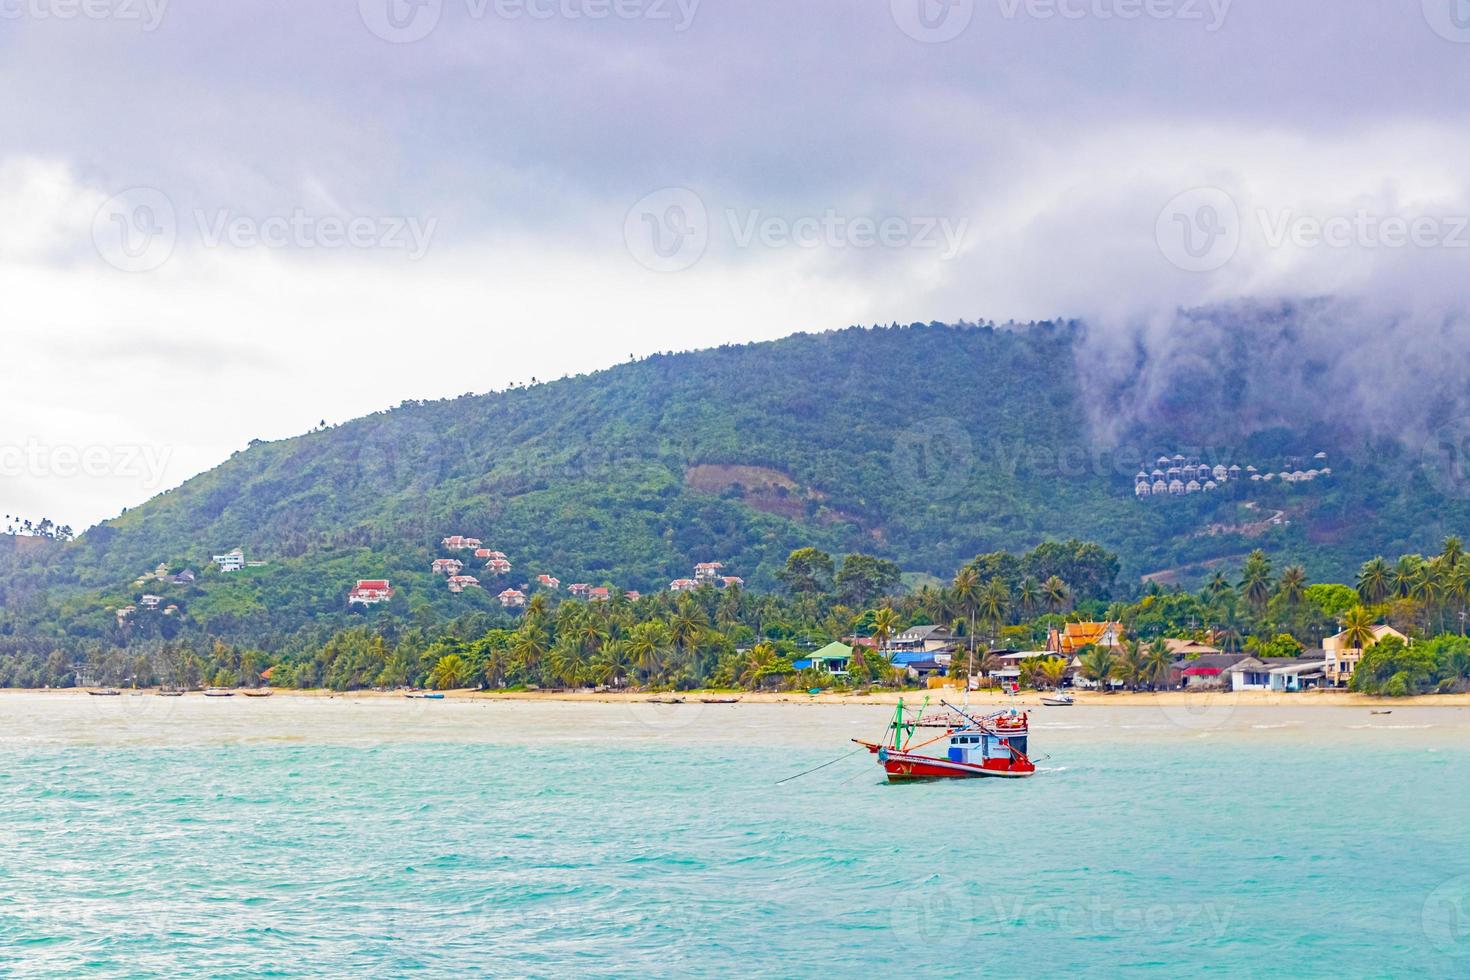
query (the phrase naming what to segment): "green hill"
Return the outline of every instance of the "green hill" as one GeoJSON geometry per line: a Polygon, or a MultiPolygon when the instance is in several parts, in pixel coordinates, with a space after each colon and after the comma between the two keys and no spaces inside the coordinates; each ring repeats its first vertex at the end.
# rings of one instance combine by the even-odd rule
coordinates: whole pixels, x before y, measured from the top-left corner
{"type": "MultiPolygon", "coordinates": [[[[754,587],[770,587],[790,550],[807,545],[890,557],[906,571],[947,577],[975,554],[1069,537],[1097,541],[1121,555],[1124,591],[1149,572],[1189,580],[1256,547],[1305,562],[1313,577],[1348,576],[1366,557],[1434,547],[1444,531],[1469,525],[1470,506],[1424,479],[1415,453],[1391,443],[1368,446],[1344,429],[1261,424],[1214,391],[1171,402],[1166,417],[1116,426],[1108,445],[1097,445],[1079,377],[1093,369],[1079,360],[1081,326],[1041,322],[1023,327],[921,325],[794,336],[778,341],[648,358],[589,375],[446,401],[415,403],[293,439],[256,443],[215,468],[62,546],[0,538],[0,601],[8,630],[39,623],[68,631],[106,631],[113,607],[157,590],[195,622],[286,632],[318,617],[345,618],[345,592],[357,577],[393,578],[401,612],[424,615],[493,605],[492,593],[546,571],[562,580],[654,591],[702,560],[720,560],[754,587]],[[1233,482],[1210,493],[1160,500],[1134,499],[1137,464],[1177,452],[1277,469],[1328,451],[1332,476],[1301,484],[1233,482]],[[475,536],[511,557],[513,573],[453,596],[427,567],[452,532],[475,536]],[[237,546],[270,565],[229,577],[206,569],[210,556],[237,546]],[[132,585],[161,563],[202,573],[193,586],[132,585]]],[[[1127,385],[1118,377],[1089,378],[1090,391],[1127,385]]]]}

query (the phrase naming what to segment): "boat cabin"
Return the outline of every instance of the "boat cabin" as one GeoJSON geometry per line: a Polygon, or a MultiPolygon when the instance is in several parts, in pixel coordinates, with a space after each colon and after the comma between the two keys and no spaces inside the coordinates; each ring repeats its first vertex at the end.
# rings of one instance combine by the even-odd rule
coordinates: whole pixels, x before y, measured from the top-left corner
{"type": "Polygon", "coordinates": [[[949,761],[980,765],[992,760],[999,761],[1008,767],[1013,757],[1012,748],[1024,756],[1027,752],[1027,736],[1024,731],[1018,734],[1003,734],[974,730],[956,732],[950,738],[948,756],[949,761]]]}

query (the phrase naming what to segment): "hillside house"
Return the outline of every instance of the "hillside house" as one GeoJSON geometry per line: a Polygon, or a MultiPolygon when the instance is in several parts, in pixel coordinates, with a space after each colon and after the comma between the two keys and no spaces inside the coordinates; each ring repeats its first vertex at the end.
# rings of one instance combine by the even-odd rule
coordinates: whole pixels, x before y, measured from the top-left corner
{"type": "Polygon", "coordinates": [[[694,565],[694,579],[698,584],[713,583],[718,578],[720,570],[725,566],[719,562],[704,562],[694,565]]]}
{"type": "Polygon", "coordinates": [[[553,590],[558,590],[560,587],[560,580],[548,574],[539,574],[536,581],[543,587],[553,590]]]}
{"type": "Polygon", "coordinates": [[[245,557],[242,549],[238,548],[224,554],[213,556],[212,562],[218,566],[221,572],[230,572],[242,569],[245,564],[245,557]]]}
{"type": "Polygon", "coordinates": [[[196,574],[191,570],[185,569],[179,573],[170,577],[169,581],[177,585],[192,585],[196,580],[196,574]]]}
{"type": "Polygon", "coordinates": [[[467,588],[476,588],[480,587],[479,580],[472,576],[455,574],[449,577],[447,581],[449,591],[456,593],[461,593],[467,588]]]}
{"type": "Polygon", "coordinates": [[[485,568],[493,574],[498,575],[509,574],[512,567],[510,562],[503,558],[492,558],[486,563],[485,568]]]}
{"type": "Polygon", "coordinates": [[[589,589],[587,597],[589,601],[602,602],[610,600],[610,589],[607,587],[594,587],[589,589]]]}
{"type": "Polygon", "coordinates": [[[590,593],[591,587],[589,583],[572,583],[568,588],[569,593],[572,597],[586,599],[590,593]]]}
{"type": "Polygon", "coordinates": [[[484,548],[479,548],[474,551],[474,557],[479,560],[488,560],[494,556],[498,555],[490,549],[484,548]]]}
{"type": "Polygon", "coordinates": [[[503,608],[521,608],[525,606],[526,602],[526,598],[525,594],[518,590],[511,588],[507,588],[498,595],[498,599],[503,608]]]}
{"type": "Polygon", "coordinates": [[[629,590],[624,593],[626,599],[630,601],[636,601],[641,598],[641,593],[636,590],[629,590]]]}
{"type": "Polygon", "coordinates": [[[356,584],[348,593],[348,604],[371,605],[387,601],[392,598],[393,592],[389,580],[358,580],[356,584]]]}
{"type": "MultiPolygon", "coordinates": [[[[1345,631],[1323,639],[1323,646],[1325,657],[1325,680],[1331,686],[1346,686],[1363,654],[1363,648],[1348,647],[1345,631]]],[[[1372,626],[1373,644],[1391,636],[1408,644],[1408,639],[1404,634],[1385,624],[1372,626]]]]}
{"type": "Polygon", "coordinates": [[[686,592],[693,591],[698,588],[698,584],[695,580],[686,578],[674,579],[670,584],[669,588],[671,592],[686,592]]]}
{"type": "Polygon", "coordinates": [[[463,563],[457,559],[449,558],[440,558],[434,560],[432,564],[432,570],[434,574],[440,574],[455,575],[459,574],[463,567],[463,563]]]}
{"type": "Polygon", "coordinates": [[[458,535],[451,535],[442,539],[441,544],[444,548],[452,550],[472,550],[480,548],[482,544],[480,539],[458,535]]]}
{"type": "Polygon", "coordinates": [[[743,578],[736,576],[724,576],[720,578],[720,587],[724,588],[737,587],[744,587],[744,582],[743,578]]]}
{"type": "Polygon", "coordinates": [[[151,594],[144,594],[139,598],[139,603],[144,609],[156,610],[160,605],[162,601],[162,597],[151,594]]]}

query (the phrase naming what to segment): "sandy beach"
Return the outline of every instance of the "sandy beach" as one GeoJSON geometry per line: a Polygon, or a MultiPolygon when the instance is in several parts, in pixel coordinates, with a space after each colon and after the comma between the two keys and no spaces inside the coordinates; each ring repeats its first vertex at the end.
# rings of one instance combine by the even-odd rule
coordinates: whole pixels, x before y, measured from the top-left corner
{"type": "MultiPolygon", "coordinates": [[[[870,692],[865,694],[831,691],[814,694],[803,692],[756,692],[711,690],[670,692],[595,692],[580,690],[494,691],[467,689],[442,692],[445,700],[469,700],[594,703],[657,703],[677,699],[686,703],[699,703],[703,699],[734,700],[736,704],[804,704],[893,705],[901,698],[908,704],[919,704],[927,696],[933,705],[944,699],[958,703],[965,695],[952,687],[932,690],[870,692]]],[[[1391,698],[1370,696],[1340,690],[1295,692],[1213,691],[1120,692],[1105,694],[1089,691],[1070,691],[1078,706],[1161,707],[1211,706],[1226,702],[1244,707],[1360,707],[1373,709],[1417,707],[1470,707],[1470,693],[1391,698]]],[[[322,699],[406,699],[405,691],[351,691],[271,689],[271,697],[322,699]]],[[[1037,707],[1047,692],[1025,691],[1015,696],[984,690],[970,692],[970,705],[1037,707]]],[[[90,696],[87,688],[41,689],[0,689],[0,693],[66,697],[90,696]]],[[[124,689],[121,696],[140,694],[155,696],[153,689],[124,689]]],[[[185,698],[204,698],[203,692],[189,692],[185,698]]]]}

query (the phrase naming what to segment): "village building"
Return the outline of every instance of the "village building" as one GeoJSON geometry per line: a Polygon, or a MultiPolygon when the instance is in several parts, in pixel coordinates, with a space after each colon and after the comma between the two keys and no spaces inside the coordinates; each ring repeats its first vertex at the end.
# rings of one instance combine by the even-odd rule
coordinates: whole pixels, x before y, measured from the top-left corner
{"type": "Polygon", "coordinates": [[[1163,642],[1167,651],[1173,659],[1187,658],[1208,655],[1221,654],[1221,650],[1209,644],[1200,641],[1189,639],[1166,638],[1163,642]]]}
{"type": "Polygon", "coordinates": [[[520,608],[525,606],[526,602],[526,598],[525,594],[518,590],[511,588],[507,588],[498,595],[498,599],[503,607],[508,608],[520,608]]]}
{"type": "Polygon", "coordinates": [[[196,580],[196,574],[191,570],[186,569],[172,576],[168,579],[174,584],[179,585],[188,585],[193,584],[196,580]]]}
{"type": "Polygon", "coordinates": [[[594,587],[588,590],[588,600],[595,602],[604,602],[610,600],[610,589],[607,587],[594,587]]]}
{"type": "Polygon", "coordinates": [[[474,553],[474,557],[479,560],[487,560],[493,557],[505,557],[498,553],[486,548],[477,548],[474,553]]]}
{"type": "Polygon", "coordinates": [[[671,592],[683,592],[694,591],[699,586],[695,580],[686,578],[680,578],[672,581],[669,588],[671,592]]]}
{"type": "Polygon", "coordinates": [[[140,597],[139,604],[146,609],[157,609],[162,601],[162,597],[151,594],[145,594],[140,597]]]}
{"type": "Polygon", "coordinates": [[[493,574],[498,575],[509,574],[512,568],[511,563],[507,560],[503,558],[492,558],[486,563],[485,568],[493,574]]]}
{"type": "Polygon", "coordinates": [[[1048,651],[1061,654],[1068,657],[1074,656],[1087,646],[1099,646],[1115,648],[1121,644],[1124,636],[1123,625],[1119,622],[1078,622],[1065,624],[1063,629],[1059,630],[1054,627],[1049,631],[1046,647],[1048,651]]]}
{"type": "Polygon", "coordinates": [[[560,587],[560,580],[548,574],[539,574],[536,581],[542,586],[552,590],[558,590],[560,587]]]}
{"type": "Polygon", "coordinates": [[[482,543],[480,539],[456,534],[443,538],[441,544],[444,548],[452,550],[469,550],[478,549],[482,543]]]}
{"type": "Polygon", "coordinates": [[[624,593],[625,598],[631,601],[638,601],[641,597],[641,593],[636,590],[629,590],[624,593]]]}
{"type": "Polygon", "coordinates": [[[449,558],[440,558],[434,560],[432,564],[432,570],[434,574],[441,574],[456,575],[463,569],[463,563],[457,559],[449,558]]]}
{"type": "Polygon", "coordinates": [[[478,588],[480,585],[479,580],[472,576],[455,574],[448,579],[448,587],[451,592],[460,593],[466,588],[478,588]]]}
{"type": "Polygon", "coordinates": [[[389,580],[358,580],[356,584],[348,593],[348,604],[371,605],[383,602],[391,599],[393,592],[389,580]]]}
{"type": "Polygon", "coordinates": [[[568,593],[573,597],[586,599],[589,595],[591,588],[590,584],[586,583],[574,583],[568,586],[568,593]]]}
{"type": "Polygon", "coordinates": [[[1317,655],[1297,658],[1265,658],[1247,657],[1226,670],[1232,691],[1260,690],[1264,691],[1291,692],[1315,688],[1324,685],[1325,661],[1320,650],[1317,655]]]}
{"type": "Polygon", "coordinates": [[[1230,682],[1227,671],[1248,657],[1242,654],[1209,654],[1177,661],[1171,665],[1170,678],[1171,685],[1189,690],[1218,689],[1228,686],[1230,682]]]}
{"type": "Polygon", "coordinates": [[[720,570],[725,566],[719,562],[704,562],[694,565],[694,579],[698,584],[712,583],[718,578],[720,570]]]}
{"type": "Polygon", "coordinates": [[[736,586],[743,587],[744,583],[743,578],[736,576],[724,576],[719,579],[721,588],[727,588],[736,586]]]}
{"type": "Polygon", "coordinates": [[[889,643],[889,649],[895,651],[933,653],[946,652],[954,646],[958,639],[947,627],[936,625],[913,626],[892,637],[889,643]]]}
{"type": "Polygon", "coordinates": [[[837,676],[847,676],[849,664],[852,658],[852,648],[838,641],[834,641],[804,658],[793,660],[793,667],[798,670],[807,669],[814,669],[837,676]]]}
{"type": "Polygon", "coordinates": [[[245,557],[242,549],[237,548],[224,554],[213,556],[212,562],[218,566],[221,572],[237,571],[243,568],[245,564],[245,557]]]}
{"type": "MultiPolygon", "coordinates": [[[[1347,685],[1364,652],[1362,648],[1349,647],[1345,631],[1323,639],[1323,648],[1325,652],[1325,676],[1328,684],[1341,687],[1347,685]]],[[[1407,643],[1408,639],[1405,635],[1388,625],[1380,624],[1372,627],[1373,643],[1392,637],[1407,643]]]]}

